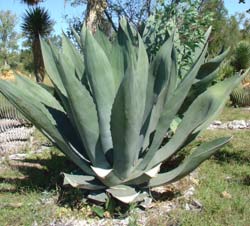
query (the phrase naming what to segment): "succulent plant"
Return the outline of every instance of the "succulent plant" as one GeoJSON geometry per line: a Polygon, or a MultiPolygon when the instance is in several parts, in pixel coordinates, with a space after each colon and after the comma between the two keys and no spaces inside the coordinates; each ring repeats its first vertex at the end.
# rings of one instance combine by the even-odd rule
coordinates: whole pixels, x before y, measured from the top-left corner
{"type": "Polygon", "coordinates": [[[122,18],[117,35],[112,42],[99,30],[93,36],[84,26],[80,35],[74,33],[80,48],[80,52],[63,34],[62,50],[57,49],[53,44],[41,40],[42,51],[46,70],[54,86],[58,99],[41,86],[25,78],[17,76],[16,82],[0,81],[0,90],[30,121],[48,137],[82,170],[80,175],[65,174],[64,183],[92,191],[106,191],[114,197],[126,203],[134,201],[138,196],[141,190],[166,184],[178,180],[188,174],[214,153],[218,149],[229,141],[230,137],[220,138],[200,145],[176,168],[169,170],[162,163],[180,151],[195,139],[200,132],[208,126],[221,110],[233,88],[239,84],[241,77],[235,76],[214,85],[210,85],[215,76],[220,64],[225,57],[225,53],[209,61],[205,62],[207,43],[211,28],[206,34],[204,43],[197,47],[195,62],[183,80],[178,79],[176,53],[174,45],[174,34],[165,42],[153,59],[149,62],[144,43],[135,29],[122,18]]]}
{"type": "MultiPolygon", "coordinates": [[[[33,131],[33,128],[30,122],[18,111],[16,107],[14,107],[1,93],[0,95],[0,156],[3,154],[9,153],[13,151],[17,151],[23,149],[24,149],[27,144],[27,142],[30,138],[33,131]]],[[[9,75],[1,78],[1,79],[7,80],[11,81],[10,80],[14,79],[14,73],[12,72],[9,73],[9,69],[7,73],[9,75]],[[10,73],[11,76],[9,76],[10,73]]]]}
{"type": "Polygon", "coordinates": [[[250,106],[250,88],[248,87],[242,87],[242,85],[233,90],[230,96],[231,102],[232,100],[232,105],[236,107],[243,107],[250,106]]]}

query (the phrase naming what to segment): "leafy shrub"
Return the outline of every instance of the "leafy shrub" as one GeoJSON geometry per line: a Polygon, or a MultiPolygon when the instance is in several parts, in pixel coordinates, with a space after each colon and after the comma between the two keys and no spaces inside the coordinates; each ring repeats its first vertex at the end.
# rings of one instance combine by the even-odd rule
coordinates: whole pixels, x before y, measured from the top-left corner
{"type": "Polygon", "coordinates": [[[234,56],[232,60],[232,64],[237,72],[241,70],[248,69],[246,68],[250,67],[250,43],[246,41],[242,41],[240,42],[239,42],[235,50],[234,56]]]}

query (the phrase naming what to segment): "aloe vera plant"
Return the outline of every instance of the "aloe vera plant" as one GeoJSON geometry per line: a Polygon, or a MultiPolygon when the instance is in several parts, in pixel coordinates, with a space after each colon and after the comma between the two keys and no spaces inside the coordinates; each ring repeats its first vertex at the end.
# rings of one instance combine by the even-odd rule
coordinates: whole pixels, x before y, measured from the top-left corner
{"type": "Polygon", "coordinates": [[[41,86],[25,78],[17,76],[16,82],[0,81],[0,90],[30,121],[56,144],[82,171],[80,175],[65,174],[64,184],[93,191],[106,191],[114,197],[126,203],[134,201],[142,189],[163,185],[177,180],[188,174],[214,153],[218,149],[229,141],[231,137],[223,137],[200,145],[177,167],[171,170],[166,170],[164,162],[194,140],[200,132],[208,126],[221,110],[233,88],[240,83],[241,77],[233,77],[211,86],[209,85],[216,75],[217,69],[225,57],[225,53],[209,61],[205,61],[208,37],[211,29],[206,32],[205,42],[198,47],[195,53],[195,62],[183,80],[178,79],[176,53],[174,45],[174,34],[167,40],[153,59],[149,62],[144,43],[140,36],[123,18],[120,23],[118,34],[112,42],[103,34],[99,30],[93,35],[83,27],[81,34],[74,34],[81,50],[79,52],[64,34],[63,38],[62,50],[57,49],[53,44],[41,40],[42,49],[45,66],[57,94],[57,99],[49,92],[41,86]],[[166,134],[170,135],[166,141],[166,134]],[[174,122],[175,129],[171,128],[174,122]]]}

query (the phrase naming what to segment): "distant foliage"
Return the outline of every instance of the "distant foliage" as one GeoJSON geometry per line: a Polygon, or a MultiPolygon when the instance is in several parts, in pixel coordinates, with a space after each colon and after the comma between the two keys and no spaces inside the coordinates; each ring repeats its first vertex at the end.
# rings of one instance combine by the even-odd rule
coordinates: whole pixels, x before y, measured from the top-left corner
{"type": "MultiPolygon", "coordinates": [[[[201,6],[203,3],[199,0],[189,0],[171,1],[173,2],[159,0],[155,1],[147,1],[143,0],[137,1],[112,1],[108,1],[108,7],[105,13],[102,27],[101,28],[105,33],[110,35],[111,26],[106,25],[112,21],[113,26],[117,24],[117,20],[122,16],[126,16],[127,20],[148,40],[144,40],[147,47],[147,52],[151,58],[155,55],[164,42],[168,39],[170,34],[175,31],[175,38],[176,48],[178,55],[179,70],[183,76],[193,63],[193,54],[198,46],[203,40],[204,34],[213,19],[213,13],[206,12],[205,14],[201,14],[201,6]],[[151,30],[155,30],[153,34],[150,34],[151,30]]],[[[71,29],[72,27],[79,33],[81,29],[83,18],[79,18],[75,17],[71,18],[67,18],[71,28],[67,32],[68,36],[72,39],[75,39],[71,29]]],[[[74,0],[70,1],[73,6],[78,6],[86,3],[86,1],[80,0],[74,0]]]]}
{"type": "Polygon", "coordinates": [[[205,15],[200,14],[200,1],[181,0],[174,4],[167,4],[163,0],[156,8],[155,13],[149,19],[145,29],[143,33],[149,33],[145,41],[149,55],[154,56],[157,51],[159,50],[160,46],[164,43],[171,33],[175,33],[175,45],[178,55],[178,59],[180,76],[183,76],[188,71],[190,67],[194,62],[193,60],[196,48],[204,41],[204,34],[212,20],[213,13],[208,13],[205,15]],[[150,34],[152,30],[154,34],[150,34]]]}
{"type": "Polygon", "coordinates": [[[15,30],[15,27],[17,23],[17,16],[10,11],[9,10],[5,11],[1,10],[3,11],[0,11],[0,66],[4,64],[8,64],[12,66],[16,66],[17,65],[18,55],[17,56],[18,43],[17,43],[20,36],[15,30]]]}
{"type": "MultiPolygon", "coordinates": [[[[231,50],[231,55],[229,59],[222,65],[219,71],[218,81],[219,80],[224,80],[224,79],[232,76],[237,73],[240,73],[250,67],[250,42],[243,40],[238,43],[236,47],[232,52],[231,50]]],[[[243,84],[249,81],[249,74],[243,81],[243,84]]]]}
{"type": "Polygon", "coordinates": [[[232,60],[232,64],[234,67],[236,71],[238,71],[246,69],[249,67],[250,67],[250,42],[244,41],[240,41],[242,42],[239,42],[235,50],[235,52],[232,60]]]}

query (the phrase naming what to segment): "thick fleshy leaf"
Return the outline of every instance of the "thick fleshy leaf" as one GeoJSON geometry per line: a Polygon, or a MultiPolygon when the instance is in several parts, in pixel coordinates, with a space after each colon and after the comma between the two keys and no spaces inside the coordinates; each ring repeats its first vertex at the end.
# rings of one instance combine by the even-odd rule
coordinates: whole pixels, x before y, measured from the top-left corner
{"type": "Polygon", "coordinates": [[[158,172],[160,171],[161,163],[160,164],[149,170],[145,172],[146,175],[152,178],[157,176],[158,172]]]}
{"type": "Polygon", "coordinates": [[[110,120],[111,110],[114,100],[116,92],[114,78],[110,63],[105,53],[101,47],[98,43],[92,36],[88,31],[86,37],[86,53],[85,57],[87,73],[93,95],[94,100],[96,104],[99,124],[100,137],[103,149],[105,153],[113,148],[112,139],[110,129],[110,120]]]}
{"type": "Polygon", "coordinates": [[[72,65],[74,65],[76,71],[75,72],[79,80],[83,80],[84,72],[85,72],[84,61],[82,54],[78,51],[66,36],[67,35],[63,34],[62,39],[62,50],[63,54],[67,56],[68,63],[72,65]]]}
{"type": "Polygon", "coordinates": [[[81,39],[80,36],[74,28],[71,28],[71,30],[73,34],[79,48],[81,49],[82,47],[81,39]]]}
{"type": "Polygon", "coordinates": [[[207,48],[207,44],[204,48],[202,53],[193,67],[189,73],[178,86],[174,92],[172,94],[167,100],[165,104],[164,109],[160,118],[158,125],[156,129],[156,133],[154,137],[154,139],[150,148],[152,150],[157,150],[161,143],[166,133],[169,128],[170,124],[174,118],[178,111],[181,105],[185,99],[198,72],[201,65],[204,60],[207,48]]]}
{"type": "Polygon", "coordinates": [[[198,73],[195,81],[190,91],[179,112],[179,114],[183,114],[187,109],[193,101],[193,100],[207,89],[215,78],[219,69],[220,64],[221,64],[228,54],[229,50],[228,48],[228,50],[224,52],[220,55],[202,65],[198,73]]]}
{"type": "Polygon", "coordinates": [[[60,93],[66,97],[66,91],[64,87],[59,73],[56,64],[56,57],[53,53],[51,47],[42,39],[40,39],[41,46],[43,58],[45,68],[50,78],[54,85],[60,92],[60,93]]]}
{"type": "Polygon", "coordinates": [[[147,90],[147,105],[145,110],[145,114],[144,118],[146,118],[148,114],[148,113],[152,107],[154,100],[155,97],[157,97],[165,86],[168,88],[169,84],[171,68],[172,64],[172,51],[174,46],[173,45],[173,41],[174,35],[167,40],[157,53],[153,61],[150,65],[149,72],[147,90]]]}
{"type": "Polygon", "coordinates": [[[58,70],[58,60],[59,52],[53,44],[51,42],[49,46],[44,40],[40,39],[43,57],[45,68],[50,78],[61,101],[65,110],[70,114],[70,109],[67,97],[67,94],[61,79],[60,74],[58,70]]]}
{"type": "Polygon", "coordinates": [[[66,185],[70,184],[72,187],[85,189],[88,190],[101,190],[105,188],[105,186],[101,185],[93,176],[75,175],[63,173],[64,177],[64,183],[62,184],[66,185]]]}
{"type": "Polygon", "coordinates": [[[122,46],[123,45],[120,45],[117,39],[112,43],[112,47],[111,52],[109,58],[110,63],[112,67],[114,77],[116,88],[117,91],[125,74],[124,50],[122,46]]]}
{"type": "Polygon", "coordinates": [[[124,185],[117,185],[119,186],[112,187],[106,190],[112,195],[112,196],[124,203],[131,203],[137,198],[139,194],[134,188],[124,185]]]}
{"type": "Polygon", "coordinates": [[[202,54],[200,56],[197,61],[192,68],[189,73],[178,86],[175,90],[172,91],[172,95],[166,100],[165,105],[156,128],[153,140],[151,146],[150,146],[148,151],[143,158],[142,162],[141,162],[137,168],[139,172],[145,169],[154,156],[162,142],[167,132],[170,127],[170,125],[174,118],[175,118],[178,111],[186,97],[198,72],[200,67],[200,66],[204,60],[207,48],[207,44],[205,44],[202,54]]]}
{"type": "Polygon", "coordinates": [[[105,177],[106,177],[111,173],[112,169],[107,169],[95,167],[91,167],[93,171],[94,171],[97,176],[103,179],[105,179],[105,177]]]}
{"type": "Polygon", "coordinates": [[[53,107],[54,108],[65,113],[63,108],[53,95],[46,89],[41,86],[41,85],[36,83],[29,79],[22,76],[17,75],[16,78],[16,85],[20,88],[26,90],[30,93],[32,93],[33,92],[37,94],[32,97],[35,98],[36,98],[37,102],[39,102],[47,106],[53,107]]]}
{"type": "Polygon", "coordinates": [[[110,167],[104,155],[100,141],[100,137],[98,123],[98,119],[95,105],[92,98],[87,90],[84,85],[82,85],[81,81],[76,78],[75,73],[75,69],[68,59],[68,57],[63,54],[60,58],[60,65],[63,67],[60,71],[61,77],[68,95],[69,102],[72,115],[72,119],[82,141],[87,153],[90,160],[94,166],[104,168],[108,168],[110,167]]]}
{"type": "Polygon", "coordinates": [[[244,74],[240,76],[237,75],[224,80],[225,81],[220,82],[213,86],[208,89],[208,92],[210,92],[210,95],[215,96],[213,97],[217,98],[217,106],[216,110],[214,110],[213,114],[210,115],[209,119],[207,119],[205,123],[204,123],[198,128],[197,128],[195,132],[205,129],[211,124],[221,112],[226,103],[226,102],[229,98],[229,96],[232,92],[249,73],[250,69],[249,67],[248,71],[247,69],[244,74]]]}
{"type": "Polygon", "coordinates": [[[87,30],[86,25],[84,22],[80,33],[81,48],[83,52],[85,51],[86,39],[86,34],[87,30]]]}
{"type": "Polygon", "coordinates": [[[205,81],[208,82],[208,80],[211,81],[214,79],[218,70],[220,65],[228,55],[230,49],[225,50],[223,53],[216,57],[203,64],[200,69],[197,75],[195,83],[200,82],[205,83],[205,81]]]}
{"type": "MultiPolygon", "coordinates": [[[[150,136],[155,129],[157,125],[162,112],[164,106],[168,96],[172,95],[172,92],[175,88],[177,78],[176,63],[175,50],[171,48],[173,48],[173,40],[171,36],[168,41],[164,44],[156,56],[155,61],[152,63],[150,72],[149,73],[149,78],[147,90],[147,100],[144,114],[144,118],[149,117],[149,124],[146,130],[146,135],[142,130],[142,133],[145,137],[144,136],[143,151],[147,148],[150,142],[150,136]],[[154,88],[152,85],[149,84],[154,84],[154,88]],[[149,113],[150,109],[152,111],[149,113]]],[[[147,119],[144,123],[145,127],[147,123],[147,119]]]]}
{"type": "Polygon", "coordinates": [[[157,177],[151,179],[148,186],[151,187],[162,186],[162,185],[176,181],[187,175],[200,165],[202,162],[206,160],[217,151],[217,150],[230,141],[231,137],[224,137],[226,138],[221,138],[205,143],[202,144],[195,150],[193,152],[182,164],[173,170],[163,173],[159,173],[157,177]]]}
{"type": "MultiPolygon", "coordinates": [[[[145,107],[148,70],[148,60],[146,50],[139,36],[139,44],[138,57],[135,62],[131,62],[120,87],[117,94],[112,110],[111,121],[111,130],[113,139],[114,151],[114,163],[113,167],[118,176],[122,179],[126,178],[129,174],[132,169],[135,165],[138,158],[141,144],[140,143],[140,131],[142,126],[143,120],[143,115],[145,107]]],[[[133,48],[132,46],[127,48],[133,48]]]]}
{"type": "Polygon", "coordinates": [[[103,32],[98,29],[95,34],[95,38],[104,51],[110,62],[112,71],[113,71],[112,75],[115,77],[113,77],[115,84],[115,88],[117,92],[121,82],[124,75],[124,55],[122,45],[123,44],[118,42],[117,38],[111,43],[109,39],[103,32]]]}
{"type": "Polygon", "coordinates": [[[96,33],[95,31],[94,37],[98,43],[100,45],[107,56],[110,56],[112,46],[111,43],[106,35],[101,31],[99,30],[101,29],[97,29],[96,33]]]}
{"type": "Polygon", "coordinates": [[[203,51],[204,45],[205,44],[207,43],[209,38],[212,31],[212,27],[210,26],[204,35],[204,39],[202,40],[201,41],[198,45],[198,47],[196,47],[195,51],[192,57],[193,61],[193,62],[197,61],[197,60],[199,57],[202,51],[203,51]]]}
{"type": "Polygon", "coordinates": [[[90,200],[94,200],[93,201],[102,203],[106,203],[106,202],[108,199],[109,198],[106,193],[102,191],[98,192],[95,191],[91,193],[86,197],[90,200]]]}
{"type": "Polygon", "coordinates": [[[231,78],[217,84],[211,87],[205,92],[197,98],[195,100],[190,106],[184,116],[175,133],[168,143],[159,149],[156,154],[151,160],[148,166],[150,168],[164,161],[172,155],[178,150],[182,147],[183,143],[188,139],[188,137],[193,135],[205,128],[211,123],[220,112],[224,106],[230,94],[234,88],[238,85],[242,78],[238,76],[235,76],[231,78]]]}
{"type": "MultiPolygon", "coordinates": [[[[0,81],[0,87],[1,91],[12,104],[14,104],[20,112],[40,130],[47,136],[76,164],[85,172],[90,175],[94,174],[84,156],[84,150],[82,146],[78,146],[79,144],[75,135],[74,131],[69,122],[64,112],[57,109],[53,106],[47,105],[49,102],[45,100],[40,102],[35,95],[33,95],[27,89],[13,83],[4,81],[0,81]],[[76,149],[83,150],[81,155],[76,149]],[[46,105],[42,104],[41,102],[45,102],[46,105]]],[[[34,85],[38,85],[34,83],[34,85]]]]}

